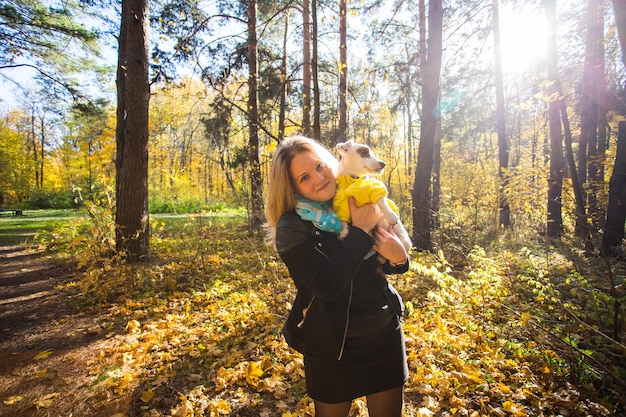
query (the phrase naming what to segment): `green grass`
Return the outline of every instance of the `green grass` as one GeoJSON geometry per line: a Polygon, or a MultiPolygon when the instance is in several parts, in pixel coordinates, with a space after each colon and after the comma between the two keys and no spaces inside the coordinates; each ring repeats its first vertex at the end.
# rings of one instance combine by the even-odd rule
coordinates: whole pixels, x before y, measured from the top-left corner
{"type": "MultiPolygon", "coordinates": [[[[79,218],[86,217],[87,213],[83,210],[24,210],[22,216],[16,216],[11,213],[0,214],[0,246],[7,245],[29,244],[33,243],[37,234],[41,232],[50,232],[58,228],[68,221],[79,218]]],[[[235,219],[241,220],[246,215],[239,210],[232,210],[225,213],[210,213],[204,216],[199,216],[180,214],[169,215],[165,214],[151,214],[151,224],[159,228],[166,227],[171,234],[180,231],[190,224],[201,224],[205,222],[229,222],[235,219]]]]}
{"type": "Polygon", "coordinates": [[[84,211],[68,210],[24,210],[22,216],[17,216],[7,213],[0,215],[0,245],[12,245],[33,243],[35,235],[42,231],[51,231],[68,220],[85,216],[84,211]]]}

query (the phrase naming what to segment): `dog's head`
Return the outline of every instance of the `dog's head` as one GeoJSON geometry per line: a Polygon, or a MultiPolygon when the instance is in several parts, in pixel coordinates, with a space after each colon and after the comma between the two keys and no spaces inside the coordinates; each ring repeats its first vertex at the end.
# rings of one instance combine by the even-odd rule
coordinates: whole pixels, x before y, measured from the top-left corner
{"type": "Polygon", "coordinates": [[[386,165],[385,162],[376,157],[372,151],[367,145],[355,143],[352,140],[335,145],[340,155],[339,175],[349,175],[359,177],[369,175],[377,175],[381,173],[386,165]]]}

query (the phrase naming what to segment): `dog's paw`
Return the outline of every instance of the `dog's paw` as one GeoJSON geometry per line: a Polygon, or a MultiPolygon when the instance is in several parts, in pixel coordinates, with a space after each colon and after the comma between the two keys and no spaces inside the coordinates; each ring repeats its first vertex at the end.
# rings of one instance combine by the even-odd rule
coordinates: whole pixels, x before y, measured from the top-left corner
{"type": "Polygon", "coordinates": [[[338,237],[339,240],[344,240],[347,236],[349,232],[349,229],[347,223],[343,222],[342,223],[343,228],[338,237]]]}

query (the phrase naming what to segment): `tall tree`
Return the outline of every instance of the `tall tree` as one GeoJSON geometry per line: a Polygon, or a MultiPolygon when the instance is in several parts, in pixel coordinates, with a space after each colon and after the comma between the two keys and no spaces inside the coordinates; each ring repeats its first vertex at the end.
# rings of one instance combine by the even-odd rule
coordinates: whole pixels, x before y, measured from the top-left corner
{"type": "MultiPolygon", "coordinates": [[[[600,116],[600,79],[604,77],[603,68],[603,49],[602,45],[604,41],[603,28],[603,15],[604,10],[602,0],[589,0],[586,15],[586,35],[585,58],[581,90],[580,113],[580,136],[577,156],[579,169],[578,174],[578,181],[582,185],[588,182],[589,193],[585,196],[591,218],[595,219],[594,224],[598,227],[597,221],[599,217],[596,195],[600,186],[598,182],[603,180],[598,176],[599,170],[599,154],[604,152],[598,147],[598,136],[600,116]]],[[[579,229],[585,225],[577,224],[579,229]]]]}
{"type": "Polygon", "coordinates": [[[413,221],[413,242],[418,250],[431,251],[433,247],[431,236],[432,213],[431,180],[433,165],[435,137],[440,116],[437,107],[439,100],[440,78],[442,55],[443,7],[442,0],[431,0],[428,4],[428,35],[426,61],[421,63],[422,85],[423,89],[422,98],[421,131],[416,170],[416,174],[412,193],[413,207],[412,217],[413,221]]]}
{"type": "Polygon", "coordinates": [[[302,110],[303,114],[302,119],[302,131],[305,136],[311,136],[311,41],[311,8],[309,0],[303,0],[302,10],[303,22],[303,71],[302,110]]]}
{"type": "Polygon", "coordinates": [[[339,122],[337,136],[337,142],[343,142],[347,140],[348,132],[347,92],[347,71],[348,73],[347,61],[347,0],[340,0],[339,17],[339,60],[338,64],[339,78],[339,122]]]}
{"type": "Polygon", "coordinates": [[[258,59],[257,20],[257,0],[247,0],[247,15],[248,39],[247,46],[248,76],[248,127],[249,133],[248,156],[248,161],[250,172],[251,202],[250,223],[251,229],[259,229],[263,221],[264,217],[262,179],[259,156],[259,120],[258,97],[258,74],[257,63],[258,59]]]}
{"type": "Polygon", "coordinates": [[[312,33],[311,32],[312,40],[312,54],[311,65],[313,81],[314,110],[313,119],[313,136],[317,141],[321,141],[321,112],[320,97],[319,76],[318,31],[318,4],[317,0],[311,0],[311,17],[312,27],[311,25],[312,33]]]}
{"type": "MultiPolygon", "coordinates": [[[[615,162],[612,175],[609,182],[609,194],[602,246],[602,251],[606,256],[623,257],[622,249],[622,245],[625,233],[626,211],[626,122],[620,120],[618,130],[618,138],[615,162]]],[[[618,32],[622,55],[622,62],[626,68],[626,2],[619,0],[613,0],[613,7],[615,15],[615,21],[618,32]]]]}
{"type": "Polygon", "coordinates": [[[281,86],[278,129],[278,141],[281,142],[285,135],[285,123],[287,100],[288,87],[287,64],[288,34],[290,9],[288,8],[284,11],[285,17],[284,31],[282,53],[280,73],[281,75],[281,86]]]}
{"type": "Polygon", "coordinates": [[[492,10],[495,61],[495,80],[496,102],[496,128],[498,140],[499,160],[499,167],[498,174],[500,182],[499,187],[499,225],[509,229],[511,225],[510,216],[510,208],[506,194],[509,157],[509,146],[506,134],[506,127],[504,91],[501,43],[499,15],[499,0],[493,0],[492,10]]]}
{"type": "Polygon", "coordinates": [[[548,31],[548,49],[547,53],[548,79],[549,84],[546,92],[548,101],[550,148],[550,166],[548,182],[547,221],[546,233],[550,237],[559,237],[562,232],[562,187],[564,171],[564,161],[562,141],[562,129],[559,103],[561,91],[558,73],[556,21],[556,5],[555,0],[544,0],[548,31]]]}
{"type": "Polygon", "coordinates": [[[117,89],[118,99],[116,137],[117,146],[116,153],[116,250],[126,253],[130,260],[136,260],[149,255],[148,173],[148,119],[150,94],[149,73],[149,13],[148,0],[122,0],[122,9],[118,56],[117,89]]]}

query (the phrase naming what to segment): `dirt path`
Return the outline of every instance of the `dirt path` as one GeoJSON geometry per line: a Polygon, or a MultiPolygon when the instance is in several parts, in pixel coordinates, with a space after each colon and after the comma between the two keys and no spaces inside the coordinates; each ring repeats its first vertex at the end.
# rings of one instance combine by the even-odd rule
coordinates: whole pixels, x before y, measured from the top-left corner
{"type": "Polygon", "coordinates": [[[82,313],[70,303],[71,292],[61,290],[60,286],[72,280],[76,270],[74,265],[62,265],[40,252],[34,251],[23,246],[0,246],[0,416],[47,416],[52,410],[46,410],[46,402],[41,400],[51,396],[52,400],[66,394],[83,381],[85,374],[81,369],[81,360],[74,355],[99,336],[93,330],[96,317],[82,313]]]}

